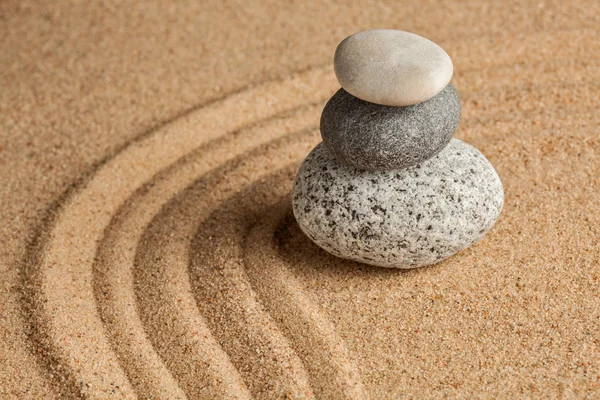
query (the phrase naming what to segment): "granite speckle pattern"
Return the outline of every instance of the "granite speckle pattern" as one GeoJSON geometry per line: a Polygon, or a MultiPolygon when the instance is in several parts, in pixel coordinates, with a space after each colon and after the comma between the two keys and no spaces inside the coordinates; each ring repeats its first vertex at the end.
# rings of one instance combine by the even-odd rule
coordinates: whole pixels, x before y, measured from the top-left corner
{"type": "Polygon", "coordinates": [[[353,95],[366,101],[389,106],[404,106],[416,104],[428,100],[440,92],[451,80],[453,73],[453,64],[448,54],[437,44],[421,36],[409,32],[387,29],[378,29],[360,32],[352,35],[343,40],[336,49],[334,57],[334,69],[338,80],[343,88],[353,95]]]}
{"type": "Polygon", "coordinates": [[[338,159],[362,169],[376,170],[399,169],[414,165],[430,158],[439,152],[451,139],[459,124],[461,109],[460,99],[458,93],[452,84],[448,84],[438,95],[426,101],[413,106],[397,107],[384,106],[364,101],[351,95],[341,88],[326,104],[321,117],[320,128],[323,140],[338,159]]]}
{"type": "Polygon", "coordinates": [[[304,161],[297,174],[292,193],[293,211],[300,228],[319,246],[336,256],[383,267],[414,268],[439,262],[478,241],[491,229],[500,214],[503,204],[503,186],[492,165],[475,147],[454,138],[439,154],[423,163],[403,170],[387,171],[365,171],[340,163],[322,142],[316,146],[304,161]]]}

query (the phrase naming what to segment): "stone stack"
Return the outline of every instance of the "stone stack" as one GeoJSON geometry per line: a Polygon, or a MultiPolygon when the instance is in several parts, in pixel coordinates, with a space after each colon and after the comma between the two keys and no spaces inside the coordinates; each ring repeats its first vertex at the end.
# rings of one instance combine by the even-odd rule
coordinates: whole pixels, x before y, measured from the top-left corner
{"type": "Polygon", "coordinates": [[[420,36],[396,30],[371,30],[352,35],[340,43],[334,56],[334,69],[342,88],[329,100],[322,113],[320,127],[323,141],[313,149],[299,169],[292,192],[293,211],[300,228],[319,246],[336,256],[383,267],[412,268],[433,264],[450,256],[480,240],[493,226],[503,207],[503,186],[493,166],[476,148],[452,137],[458,126],[461,108],[458,93],[450,82],[453,72],[453,66],[449,56],[440,46],[420,36]]]}

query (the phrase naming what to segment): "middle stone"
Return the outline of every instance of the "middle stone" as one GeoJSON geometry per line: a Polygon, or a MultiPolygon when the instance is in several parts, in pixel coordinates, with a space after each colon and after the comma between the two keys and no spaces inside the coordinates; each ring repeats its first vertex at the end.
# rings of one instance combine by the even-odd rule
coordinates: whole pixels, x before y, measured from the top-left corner
{"type": "Polygon", "coordinates": [[[322,138],[329,149],[339,160],[361,169],[374,170],[383,170],[402,169],[417,164],[434,156],[448,144],[459,124],[461,108],[459,95],[452,84],[448,84],[439,94],[424,102],[410,106],[385,106],[364,101],[351,95],[343,89],[336,92],[326,105],[321,116],[320,127],[322,138]]]}

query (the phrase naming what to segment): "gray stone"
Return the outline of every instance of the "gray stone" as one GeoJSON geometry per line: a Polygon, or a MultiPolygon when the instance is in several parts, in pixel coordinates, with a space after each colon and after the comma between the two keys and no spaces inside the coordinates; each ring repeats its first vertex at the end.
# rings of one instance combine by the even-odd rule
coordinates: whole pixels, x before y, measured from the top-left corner
{"type": "Polygon", "coordinates": [[[448,84],[445,89],[431,99],[413,106],[397,107],[384,106],[364,101],[353,96],[341,89],[328,101],[322,113],[320,127],[323,140],[329,148],[340,160],[362,169],[377,170],[402,169],[421,162],[437,154],[450,140],[457,128],[460,120],[461,106],[459,96],[452,84],[448,84]]]}
{"type": "Polygon", "coordinates": [[[443,49],[432,41],[414,34],[397,30],[382,29],[360,32],[350,36],[342,41],[336,50],[334,58],[334,69],[341,86],[352,95],[373,103],[394,106],[403,106],[416,104],[427,100],[439,93],[451,80],[453,73],[453,67],[451,59],[443,49]]]}
{"type": "Polygon", "coordinates": [[[393,171],[365,171],[339,162],[322,142],[316,146],[299,169],[292,192],[293,212],[302,231],[319,246],[336,256],[382,267],[413,268],[436,263],[466,248],[481,239],[492,227],[500,214],[503,204],[503,186],[492,165],[475,147],[453,138],[450,143],[436,156],[418,165],[406,169],[393,171]]]}

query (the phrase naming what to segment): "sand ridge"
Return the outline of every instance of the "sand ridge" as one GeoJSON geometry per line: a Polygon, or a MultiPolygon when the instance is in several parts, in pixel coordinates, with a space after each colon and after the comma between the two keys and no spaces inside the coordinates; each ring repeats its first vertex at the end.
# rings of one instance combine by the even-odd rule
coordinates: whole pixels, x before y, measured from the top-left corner
{"type": "MultiPolygon", "coordinates": [[[[332,6],[292,5],[280,12],[258,3],[245,8],[256,20],[227,3],[162,14],[149,5],[140,15],[127,14],[144,38],[165,26],[185,38],[201,18],[214,30],[201,45],[204,60],[223,68],[189,67],[189,43],[173,41],[161,30],[176,56],[168,60],[161,40],[150,46],[134,37],[116,54],[141,56],[139,63],[119,65],[108,49],[108,76],[127,75],[129,80],[90,90],[101,95],[120,94],[109,108],[83,92],[71,92],[59,67],[71,37],[52,53],[20,58],[22,63],[44,56],[59,60],[25,70],[3,57],[9,97],[2,97],[2,127],[8,139],[0,143],[1,170],[8,183],[3,190],[3,250],[0,332],[5,339],[0,348],[0,395],[9,398],[375,398],[596,397],[600,391],[600,355],[598,278],[600,274],[600,185],[598,93],[598,3],[581,1],[573,4],[546,2],[487,4],[465,2],[443,10],[433,3],[394,5],[381,3],[364,13],[355,4],[341,12],[332,6]],[[457,137],[479,147],[498,170],[506,189],[505,208],[498,224],[482,242],[435,267],[406,272],[384,270],[337,259],[320,250],[301,233],[290,212],[289,192],[296,167],[319,139],[318,118],[325,101],[337,88],[328,53],[345,33],[367,28],[367,23],[379,26],[398,24],[435,39],[452,56],[456,69],[453,81],[461,96],[464,111],[457,137]],[[296,26],[270,25],[281,37],[240,44],[217,32],[235,31],[275,13],[275,22],[293,18],[296,26]],[[63,110],[49,108],[39,99],[51,97],[58,88],[79,98],[63,110]],[[241,56],[221,65],[218,50],[245,47],[241,56]],[[87,169],[78,168],[78,146],[96,157],[87,169]],[[45,173],[43,189],[24,189],[16,183],[37,181],[45,173]],[[316,29],[335,14],[340,23],[330,31],[316,29]],[[30,117],[43,135],[38,138],[24,127],[30,117]],[[38,104],[26,95],[28,86],[37,86],[38,104]],[[14,227],[34,233],[25,241],[14,227]],[[119,106],[132,115],[121,120],[119,106]],[[304,20],[302,12],[314,13],[312,21],[304,20]],[[37,212],[46,220],[25,218],[37,212]],[[94,125],[108,128],[98,136],[94,125]],[[28,214],[18,214],[19,207],[29,207],[28,214]]],[[[25,39],[62,30],[39,21],[111,14],[122,26],[130,26],[114,8],[90,5],[90,10],[15,7],[3,4],[10,26],[28,33],[20,39],[7,34],[11,54],[26,55],[25,39]]],[[[84,59],[63,64],[102,68],[103,59],[84,59]]],[[[104,32],[118,43],[122,31],[104,32]]],[[[97,39],[85,37],[85,49],[97,39]]]]}
{"type": "MultiPolygon", "coordinates": [[[[236,131],[245,125],[305,104],[307,90],[312,93],[315,86],[327,88],[322,82],[325,73],[320,69],[295,76],[283,82],[275,82],[251,89],[193,113],[134,144],[103,165],[84,187],[58,206],[57,216],[49,235],[34,250],[43,253],[34,258],[39,259],[39,265],[30,265],[33,271],[27,274],[28,287],[34,288],[29,295],[33,297],[31,317],[39,333],[39,342],[59,364],[66,364],[71,373],[72,384],[83,383],[78,389],[85,392],[134,396],[133,389],[109,344],[95,305],[94,292],[90,285],[94,281],[92,268],[96,255],[97,243],[113,219],[114,212],[107,212],[111,204],[106,201],[111,198],[116,211],[128,194],[144,184],[144,177],[153,178],[156,173],[182,157],[210,138],[210,132],[236,131]],[[258,114],[240,112],[251,98],[253,106],[264,101],[270,105],[256,108],[258,114]],[[87,343],[67,341],[63,335],[67,332],[78,337],[96,335],[87,343]],[[241,121],[233,119],[224,120],[220,116],[232,113],[235,108],[241,121]],[[198,135],[200,129],[207,130],[208,134],[198,135]],[[88,224],[78,224],[83,219],[88,224]],[[87,257],[88,263],[81,262],[87,257]],[[116,198],[117,192],[122,198],[116,198]]],[[[261,126],[261,134],[271,140],[265,133],[280,134],[286,132],[286,119],[273,129],[261,126]]],[[[251,135],[251,140],[241,141],[234,151],[241,151],[259,142],[260,135],[251,135]]],[[[141,386],[153,396],[160,395],[165,388],[152,393],[152,385],[141,386]]],[[[223,382],[223,391],[231,390],[231,384],[223,382]]],[[[226,158],[232,156],[232,148],[227,148],[226,158]]],[[[102,296],[111,296],[110,291],[103,290],[102,296]]],[[[221,373],[222,377],[228,378],[230,373],[221,373]]],[[[199,381],[200,386],[206,386],[205,381],[199,381]]],[[[215,358],[211,351],[206,357],[215,358]]],[[[319,115],[313,111],[312,120],[319,115]]],[[[196,168],[208,167],[201,163],[196,168]]],[[[134,357],[138,357],[136,347],[134,357]]],[[[290,118],[292,123],[298,119],[290,118]]],[[[190,367],[182,363],[183,368],[190,367]]]]}

